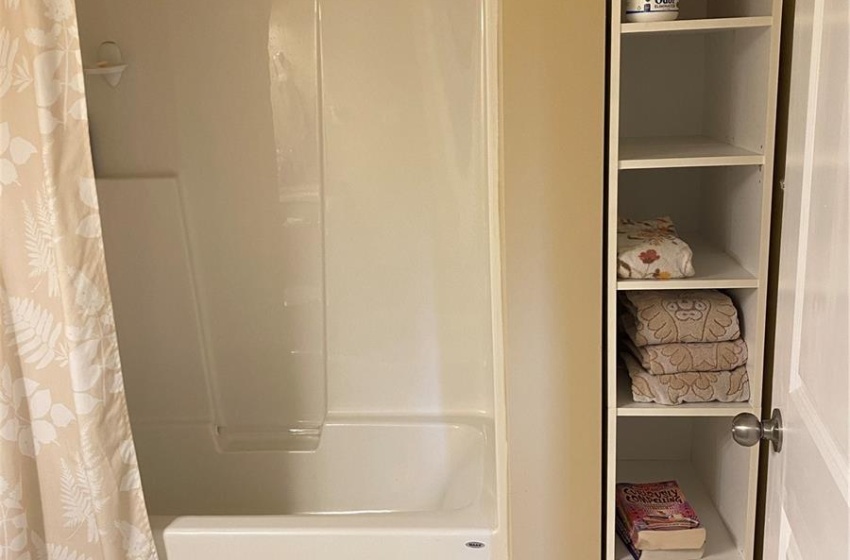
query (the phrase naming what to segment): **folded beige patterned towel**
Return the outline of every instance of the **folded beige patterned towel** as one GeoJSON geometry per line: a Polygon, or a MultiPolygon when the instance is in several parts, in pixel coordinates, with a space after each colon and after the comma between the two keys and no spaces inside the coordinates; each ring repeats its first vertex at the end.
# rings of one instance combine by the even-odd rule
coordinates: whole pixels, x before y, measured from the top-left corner
{"type": "Polygon", "coordinates": [[[659,375],[695,372],[730,371],[746,364],[748,356],[746,343],[741,339],[726,342],[704,343],[680,343],[653,345],[637,347],[627,336],[624,340],[625,345],[639,362],[642,368],[653,375],[659,375]]]}
{"type": "Polygon", "coordinates": [[[748,375],[744,366],[731,371],[709,372],[692,372],[667,375],[654,375],[647,373],[629,353],[623,353],[622,358],[625,363],[631,382],[632,395],[635,402],[644,403],[653,402],[666,405],[676,405],[684,403],[701,403],[714,401],[727,402],[744,402],[749,400],[750,394],[748,375]]]}
{"type": "Polygon", "coordinates": [[[689,277],[695,274],[692,263],[693,255],[691,248],[678,236],[672,220],[668,217],[640,221],[621,218],[618,224],[617,249],[617,273],[620,278],[633,279],[667,279],[689,277]]]}
{"type": "Polygon", "coordinates": [[[659,291],[627,291],[622,293],[621,301],[627,313],[621,317],[623,329],[637,347],[658,344],[715,342],[731,341],[741,337],[737,311],[730,297],[716,290],[661,290],[659,291]]]}

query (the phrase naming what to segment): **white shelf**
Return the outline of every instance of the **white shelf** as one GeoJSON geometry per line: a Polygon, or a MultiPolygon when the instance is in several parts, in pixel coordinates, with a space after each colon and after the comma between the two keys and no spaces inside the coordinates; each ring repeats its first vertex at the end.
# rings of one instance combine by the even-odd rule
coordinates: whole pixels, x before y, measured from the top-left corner
{"type": "Polygon", "coordinates": [[[731,256],[713,246],[695,238],[683,236],[690,246],[694,254],[693,264],[696,275],[690,278],[666,280],[650,279],[645,280],[641,279],[617,280],[617,291],[634,290],[708,289],[758,288],[759,284],[757,277],[744,268],[731,256]]]}
{"type": "Polygon", "coordinates": [[[630,386],[630,378],[626,375],[618,377],[617,390],[617,417],[727,417],[731,418],[742,412],[747,412],[759,415],[760,411],[756,410],[749,402],[729,403],[716,402],[712,403],[691,403],[672,406],[653,403],[637,403],[633,401],[630,386]]]}
{"type": "MultiPolygon", "coordinates": [[[[684,461],[617,461],[617,481],[622,482],[657,482],[676,479],[688,500],[694,508],[707,532],[707,541],[703,560],[743,560],[744,556],[735,544],[722,519],[699,481],[698,477],[689,463],[684,461]]],[[[619,560],[632,560],[630,555],[621,541],[617,537],[614,559],[619,560]]]]}
{"type": "Polygon", "coordinates": [[[771,27],[774,18],[767,16],[759,17],[741,17],[685,20],[680,20],[668,22],[636,23],[623,23],[621,27],[621,34],[645,34],[650,33],[661,34],[684,33],[698,33],[742,29],[771,27]]]}
{"type": "Polygon", "coordinates": [[[670,137],[622,138],[619,142],[619,169],[641,169],[664,168],[755,165],[763,165],[765,159],[763,155],[704,136],[672,136],[670,137]]]}

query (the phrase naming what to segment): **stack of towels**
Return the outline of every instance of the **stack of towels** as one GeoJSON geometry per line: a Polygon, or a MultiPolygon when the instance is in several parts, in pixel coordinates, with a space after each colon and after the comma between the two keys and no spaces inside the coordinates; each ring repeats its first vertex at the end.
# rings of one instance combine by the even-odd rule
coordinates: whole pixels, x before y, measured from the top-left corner
{"type": "Polygon", "coordinates": [[[750,393],[746,365],[748,355],[746,343],[742,339],[737,311],[730,297],[716,290],[629,291],[622,293],[621,325],[625,335],[621,356],[630,377],[633,397],[636,402],[653,402],[669,405],[711,401],[732,402],[749,401],[750,393]]]}

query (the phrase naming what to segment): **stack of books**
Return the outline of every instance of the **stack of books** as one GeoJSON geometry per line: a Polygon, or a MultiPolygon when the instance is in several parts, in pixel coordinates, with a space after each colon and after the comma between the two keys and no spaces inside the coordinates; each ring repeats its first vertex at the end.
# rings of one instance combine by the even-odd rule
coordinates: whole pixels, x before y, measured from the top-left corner
{"type": "Polygon", "coordinates": [[[627,483],[616,484],[616,505],[617,511],[616,528],[617,533],[635,560],[697,560],[703,557],[706,538],[706,532],[697,515],[676,481],[637,484],[627,483]]]}

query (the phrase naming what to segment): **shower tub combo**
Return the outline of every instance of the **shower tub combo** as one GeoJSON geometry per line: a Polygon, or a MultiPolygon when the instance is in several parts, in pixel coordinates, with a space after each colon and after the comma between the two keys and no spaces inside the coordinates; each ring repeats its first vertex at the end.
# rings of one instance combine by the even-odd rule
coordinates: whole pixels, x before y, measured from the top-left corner
{"type": "Polygon", "coordinates": [[[161,56],[140,57],[120,89],[89,88],[95,155],[109,164],[115,145],[97,142],[131,130],[156,137],[178,159],[135,176],[97,180],[104,238],[128,401],[148,509],[162,560],[506,560],[506,441],[501,329],[501,279],[497,153],[496,0],[182,0],[162,3],[119,2],[115,9],[129,12],[98,32],[108,17],[93,8],[95,0],[78,0],[82,37],[95,48],[104,34],[114,33],[128,51],[159,50],[161,56]],[[164,113],[143,123],[111,98],[128,93],[164,113]],[[149,33],[132,28],[146,21],[167,22],[149,33]],[[176,172],[160,177],[155,170],[170,166],[176,172]]]}

